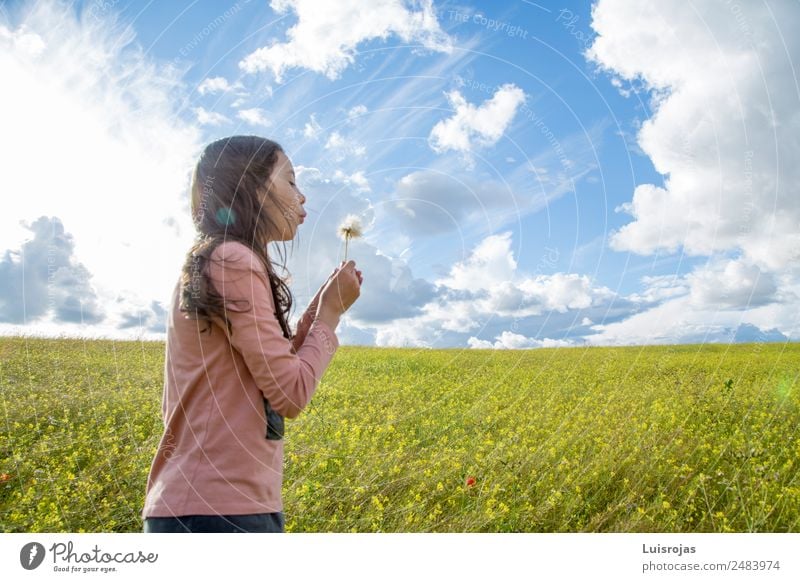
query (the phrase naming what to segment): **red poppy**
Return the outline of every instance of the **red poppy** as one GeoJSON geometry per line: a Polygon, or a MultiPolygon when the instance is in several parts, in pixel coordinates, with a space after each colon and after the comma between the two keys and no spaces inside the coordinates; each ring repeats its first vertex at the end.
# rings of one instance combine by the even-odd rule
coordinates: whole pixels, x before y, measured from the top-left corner
{"type": "Polygon", "coordinates": [[[12,476],[11,475],[6,473],[2,473],[1,475],[0,473],[0,483],[6,482],[10,480],[11,480],[12,476]]]}
{"type": "Polygon", "coordinates": [[[472,476],[468,476],[466,480],[466,485],[469,487],[473,487],[476,483],[476,478],[472,476]]]}

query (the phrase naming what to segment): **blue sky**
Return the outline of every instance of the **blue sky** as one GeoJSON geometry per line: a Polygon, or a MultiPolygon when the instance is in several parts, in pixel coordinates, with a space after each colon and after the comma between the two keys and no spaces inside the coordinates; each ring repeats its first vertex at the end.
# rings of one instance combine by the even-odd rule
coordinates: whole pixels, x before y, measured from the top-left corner
{"type": "Polygon", "coordinates": [[[2,98],[6,192],[13,212],[0,219],[0,333],[162,338],[169,295],[192,237],[188,208],[188,173],[204,144],[227,135],[256,133],[279,141],[292,159],[310,212],[288,262],[297,303],[303,306],[342,255],[334,228],[345,214],[357,213],[369,228],[350,253],[365,272],[363,295],[337,330],[343,343],[476,348],[799,340],[800,208],[797,192],[798,119],[797,44],[786,27],[800,15],[796,2],[769,2],[720,7],[700,1],[671,12],[656,2],[358,2],[325,3],[311,0],[159,2],[110,0],[103,2],[13,2],[0,9],[1,72],[11,88],[2,98]]]}

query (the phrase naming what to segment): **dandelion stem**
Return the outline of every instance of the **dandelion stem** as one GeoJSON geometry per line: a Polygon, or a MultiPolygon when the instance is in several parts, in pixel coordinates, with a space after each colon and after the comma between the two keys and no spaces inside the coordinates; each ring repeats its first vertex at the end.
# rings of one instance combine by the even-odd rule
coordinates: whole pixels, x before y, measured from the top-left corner
{"type": "Polygon", "coordinates": [[[357,238],[361,236],[362,232],[360,221],[356,215],[348,215],[340,226],[338,230],[340,237],[345,240],[345,260],[346,262],[349,248],[349,240],[352,238],[357,238]]]}

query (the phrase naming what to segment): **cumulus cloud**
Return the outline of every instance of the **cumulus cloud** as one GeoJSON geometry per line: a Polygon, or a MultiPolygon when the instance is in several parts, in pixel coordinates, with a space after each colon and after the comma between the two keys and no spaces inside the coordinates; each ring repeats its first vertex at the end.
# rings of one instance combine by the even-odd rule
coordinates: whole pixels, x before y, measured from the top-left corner
{"type": "Polygon", "coordinates": [[[278,14],[296,13],[298,22],[287,31],[288,42],[277,42],[252,52],[239,63],[241,69],[249,73],[271,70],[280,83],[286,70],[297,67],[305,68],[325,75],[333,81],[355,60],[356,48],[363,43],[376,39],[386,40],[391,36],[396,36],[406,43],[413,42],[422,44],[426,49],[448,53],[452,51],[452,41],[440,28],[431,0],[422,0],[411,5],[419,6],[420,10],[408,9],[404,0],[348,0],[332,3],[321,3],[315,0],[272,0],[270,6],[278,14]]]}
{"type": "Polygon", "coordinates": [[[369,284],[364,285],[363,292],[357,303],[353,306],[351,316],[363,325],[370,325],[375,323],[410,317],[420,313],[423,306],[436,296],[434,285],[423,279],[414,277],[411,268],[405,262],[382,255],[369,245],[365,245],[364,251],[358,253],[358,264],[365,274],[369,273],[369,284]]]}
{"type": "Polygon", "coordinates": [[[488,147],[497,143],[511,123],[519,107],[525,100],[525,93],[513,83],[501,85],[493,96],[477,106],[467,102],[458,90],[447,93],[447,98],[455,111],[452,116],[437,123],[431,131],[428,140],[430,147],[439,154],[451,150],[459,152],[468,157],[476,147],[488,147]]]}
{"type": "Polygon", "coordinates": [[[379,347],[423,347],[427,348],[434,347],[437,339],[441,334],[440,330],[430,327],[428,323],[422,318],[416,318],[405,320],[397,321],[378,327],[375,336],[375,345],[379,347]]]}
{"type": "Polygon", "coordinates": [[[506,232],[487,237],[479,243],[466,259],[453,265],[448,275],[437,280],[437,284],[450,289],[468,291],[483,291],[473,295],[473,303],[483,312],[519,316],[537,315],[552,310],[563,313],[571,309],[581,309],[589,307],[594,303],[605,301],[614,297],[614,293],[604,287],[594,287],[587,276],[573,273],[535,274],[518,273],[513,251],[511,232],[506,232]]]}
{"type": "Polygon", "coordinates": [[[319,124],[314,113],[312,113],[309,118],[309,121],[304,125],[303,132],[304,137],[308,139],[317,139],[323,130],[322,126],[319,124]]]}
{"type": "Polygon", "coordinates": [[[541,274],[520,272],[512,247],[511,232],[488,236],[474,247],[466,258],[452,265],[447,275],[436,280],[435,297],[422,307],[420,315],[402,320],[396,320],[378,327],[376,342],[380,345],[403,345],[434,346],[445,338],[452,342],[467,342],[472,347],[539,347],[556,345],[555,340],[539,339],[542,331],[576,335],[572,330],[580,319],[585,312],[600,320],[610,315],[612,320],[619,317],[618,311],[628,315],[632,303],[619,298],[607,288],[594,286],[588,277],[572,273],[541,274]],[[475,336],[476,330],[483,331],[504,325],[506,329],[495,332],[495,344],[475,336]],[[543,318],[556,321],[554,326],[546,328],[543,318]],[[624,304],[615,308],[614,301],[624,304]],[[464,338],[470,332],[472,339],[464,338]]]}
{"type": "MultiPolygon", "coordinates": [[[[374,211],[366,194],[368,188],[362,171],[349,175],[339,170],[328,176],[314,167],[296,166],[298,184],[303,191],[313,192],[313,207],[318,211],[310,214],[305,224],[306,228],[300,235],[301,251],[292,255],[290,267],[301,302],[309,298],[324,279],[343,257],[343,245],[333,225],[338,225],[347,214],[355,214],[361,217],[367,234],[374,221],[374,211]]],[[[365,328],[394,319],[412,317],[421,312],[421,307],[430,301],[434,295],[434,285],[414,276],[406,261],[384,255],[366,236],[350,241],[348,254],[364,273],[365,281],[359,299],[346,314],[350,329],[365,328]]]]}
{"type": "Polygon", "coordinates": [[[638,304],[656,304],[668,299],[687,294],[690,290],[690,285],[686,278],[678,275],[661,275],[657,276],[643,276],[640,281],[644,288],[640,293],[634,293],[628,296],[628,299],[638,304]]]}
{"type": "Polygon", "coordinates": [[[512,233],[508,231],[497,235],[492,235],[484,239],[474,248],[466,259],[455,264],[451,267],[448,276],[438,280],[437,284],[458,290],[488,289],[496,285],[501,285],[511,280],[514,276],[517,266],[511,247],[512,241],[512,233]]]}
{"type": "Polygon", "coordinates": [[[665,178],[664,185],[642,184],[635,189],[632,200],[620,208],[635,219],[614,233],[610,240],[613,249],[644,254],[682,249],[689,255],[710,255],[716,252],[740,250],[742,257],[729,273],[735,275],[740,268],[776,271],[797,264],[800,254],[800,198],[797,194],[800,166],[792,162],[800,157],[800,104],[795,69],[800,53],[800,39],[784,27],[800,19],[800,5],[794,2],[720,4],[711,0],[694,1],[691,10],[675,10],[663,3],[634,0],[599,1],[592,11],[595,39],[586,56],[623,81],[640,83],[652,91],[654,115],[643,123],[637,137],[638,144],[665,178]]]}
{"type": "Polygon", "coordinates": [[[776,293],[778,288],[775,277],[770,273],[764,272],[757,266],[742,260],[725,260],[696,270],[687,276],[691,291],[691,303],[694,307],[745,308],[761,305],[777,300],[776,293]]]}
{"type": "Polygon", "coordinates": [[[232,85],[223,77],[210,77],[203,80],[200,84],[197,89],[201,95],[232,91],[235,90],[240,90],[244,88],[240,82],[237,82],[232,85]]]}
{"type": "Polygon", "coordinates": [[[593,297],[610,297],[611,293],[604,288],[593,289],[588,276],[571,273],[557,273],[552,275],[541,275],[528,279],[524,279],[515,286],[511,284],[495,287],[490,295],[490,304],[500,312],[507,313],[516,313],[520,315],[538,314],[549,309],[563,313],[571,309],[582,309],[592,306],[593,297]]]}
{"type": "Polygon", "coordinates": [[[353,107],[347,112],[348,119],[352,121],[366,114],[368,110],[365,105],[361,104],[353,107]]]}
{"type": "Polygon", "coordinates": [[[617,322],[596,324],[591,327],[594,333],[585,337],[586,343],[593,345],[637,345],[691,343],[728,343],[738,341],[778,341],[782,338],[800,339],[800,319],[794,306],[772,304],[749,310],[709,308],[703,309],[693,306],[689,294],[662,303],[617,322]]]}
{"type": "MultiPolygon", "coordinates": [[[[202,147],[200,130],[193,121],[183,119],[178,110],[186,91],[182,72],[172,63],[159,63],[136,42],[133,28],[117,21],[113,10],[90,12],[91,6],[75,7],[72,3],[45,0],[18,5],[0,14],[0,74],[5,82],[0,97],[0,157],[4,160],[3,185],[14,211],[0,214],[0,249],[20,248],[28,234],[19,219],[30,222],[41,216],[57,216],[73,236],[69,277],[61,282],[75,291],[65,296],[96,300],[107,312],[116,296],[138,293],[150,301],[167,298],[193,235],[186,190],[193,164],[202,147]],[[87,286],[88,275],[79,265],[91,274],[92,296],[87,286]]],[[[60,317],[70,317],[66,310],[71,306],[74,320],[78,304],[64,299],[60,317]]],[[[84,306],[84,314],[101,314],[100,309],[84,306]]]]}
{"type": "Polygon", "coordinates": [[[201,125],[217,126],[225,123],[229,123],[230,119],[224,115],[216,112],[209,111],[202,107],[196,107],[192,109],[196,116],[197,122],[201,125]]]}
{"type": "Polygon", "coordinates": [[[568,347],[576,345],[571,341],[546,338],[539,340],[509,331],[505,331],[496,337],[495,343],[485,340],[481,340],[473,336],[468,339],[467,343],[469,348],[478,349],[520,349],[539,348],[568,347]]]}
{"type": "Polygon", "coordinates": [[[643,122],[636,138],[637,145],[664,177],[664,183],[637,185],[631,200],[618,208],[634,219],[611,235],[611,248],[646,255],[665,252],[710,257],[708,263],[682,276],[645,278],[645,290],[629,299],[648,308],[622,321],[592,325],[595,335],[586,337],[590,343],[613,344],[750,341],[775,341],[800,335],[800,195],[800,165],[793,162],[800,157],[800,100],[795,71],[800,54],[800,39],[788,31],[788,23],[800,20],[800,6],[795,2],[721,3],[705,0],[692,3],[692,10],[672,10],[663,3],[628,0],[600,0],[591,11],[596,36],[586,56],[612,75],[624,95],[631,87],[643,88],[651,94],[652,117],[643,122]]]}
{"type": "Polygon", "coordinates": [[[0,261],[0,321],[12,323],[28,323],[49,315],[54,322],[96,323],[104,319],[105,315],[98,303],[96,294],[91,284],[91,275],[86,267],[74,258],[74,244],[72,236],[64,230],[63,223],[56,217],[42,216],[24,227],[33,233],[33,238],[22,244],[20,249],[15,251],[8,250],[0,261]]]}
{"type": "Polygon", "coordinates": [[[351,138],[344,137],[340,132],[333,131],[324,145],[325,150],[329,151],[332,160],[338,162],[353,157],[363,157],[366,153],[366,148],[351,138]]]}
{"type": "Polygon", "coordinates": [[[252,125],[267,127],[272,126],[273,122],[267,115],[265,110],[258,108],[252,108],[248,109],[242,109],[237,112],[237,117],[242,120],[252,125]]]}
{"type": "Polygon", "coordinates": [[[363,171],[357,171],[349,175],[339,169],[334,171],[333,178],[334,180],[355,188],[356,192],[367,192],[371,189],[368,180],[363,171]]]}
{"type": "Polygon", "coordinates": [[[153,333],[166,333],[166,321],[167,313],[162,303],[157,301],[152,301],[148,307],[129,311],[123,311],[120,315],[120,321],[118,326],[121,329],[139,328],[141,330],[146,330],[153,333]]]}
{"type": "Polygon", "coordinates": [[[458,229],[463,228],[470,219],[485,219],[486,215],[494,210],[505,208],[516,208],[517,199],[508,187],[491,180],[478,182],[468,177],[455,176],[429,170],[420,170],[401,177],[386,209],[387,213],[397,220],[404,232],[414,236],[435,235],[458,229]]]}

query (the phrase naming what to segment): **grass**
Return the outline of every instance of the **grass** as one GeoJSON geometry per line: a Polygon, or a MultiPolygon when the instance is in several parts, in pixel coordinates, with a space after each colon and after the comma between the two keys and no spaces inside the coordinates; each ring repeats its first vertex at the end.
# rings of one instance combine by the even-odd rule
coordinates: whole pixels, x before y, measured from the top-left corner
{"type": "MultiPolygon", "coordinates": [[[[287,531],[434,532],[800,532],[800,384],[800,343],[517,350],[423,350],[341,347],[307,410],[286,425],[284,496],[287,531]]],[[[66,339],[0,338],[0,530],[7,532],[138,532],[148,470],[163,427],[160,415],[164,343],[66,339]]]]}

